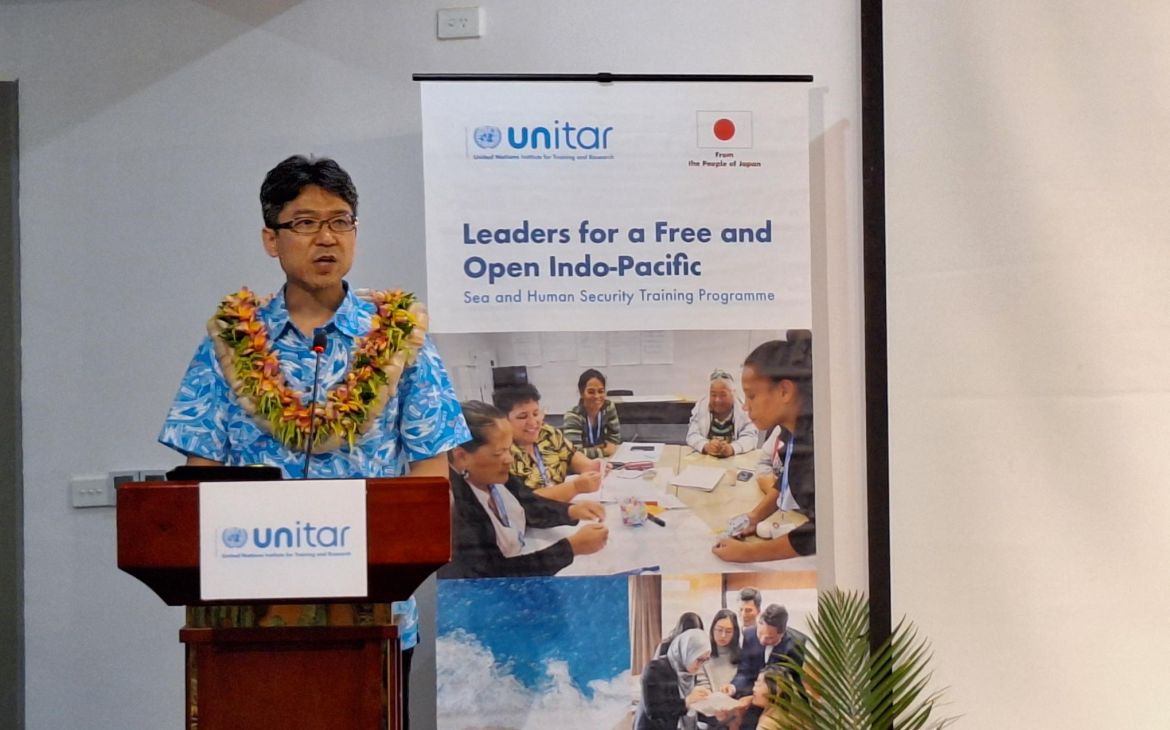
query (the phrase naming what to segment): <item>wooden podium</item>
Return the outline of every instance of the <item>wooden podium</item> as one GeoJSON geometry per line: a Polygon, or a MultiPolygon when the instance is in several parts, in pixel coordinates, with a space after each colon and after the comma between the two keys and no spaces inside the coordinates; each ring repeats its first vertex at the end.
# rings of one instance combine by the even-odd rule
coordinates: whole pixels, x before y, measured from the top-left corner
{"type": "MultiPolygon", "coordinates": [[[[386,625],[354,626],[227,628],[183,628],[179,635],[187,651],[188,709],[196,702],[191,688],[198,687],[197,726],[188,711],[188,727],[194,730],[316,730],[334,728],[349,730],[399,730],[401,723],[401,657],[396,627],[386,625]]],[[[451,559],[449,486],[446,479],[431,476],[366,480],[368,595],[334,599],[278,599],[268,603],[381,603],[406,599],[432,573],[451,559]]],[[[147,584],[167,605],[205,605],[200,599],[199,484],[191,482],[128,483],[119,488],[117,502],[118,567],[147,584]]]]}

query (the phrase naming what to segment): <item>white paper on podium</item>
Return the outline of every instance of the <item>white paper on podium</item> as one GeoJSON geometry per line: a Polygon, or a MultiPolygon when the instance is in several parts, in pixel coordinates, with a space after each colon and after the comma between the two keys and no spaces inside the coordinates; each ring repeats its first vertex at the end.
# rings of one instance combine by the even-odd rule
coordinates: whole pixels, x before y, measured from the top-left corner
{"type": "Polygon", "coordinates": [[[366,481],[358,479],[257,482],[209,482],[200,484],[200,536],[201,598],[205,600],[244,600],[301,598],[362,597],[367,595],[366,481]]]}

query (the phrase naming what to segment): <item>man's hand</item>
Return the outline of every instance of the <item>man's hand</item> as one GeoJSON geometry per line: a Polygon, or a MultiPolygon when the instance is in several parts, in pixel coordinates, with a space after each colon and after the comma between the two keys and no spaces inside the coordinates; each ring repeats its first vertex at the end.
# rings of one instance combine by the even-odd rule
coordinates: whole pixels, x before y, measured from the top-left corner
{"type": "Polygon", "coordinates": [[[604,456],[609,457],[613,455],[618,450],[618,445],[613,443],[607,442],[600,447],[604,456]]]}
{"type": "Polygon", "coordinates": [[[576,520],[595,520],[601,523],[605,518],[605,509],[600,503],[594,502],[583,502],[570,505],[568,512],[569,517],[576,520]]]}
{"type": "Polygon", "coordinates": [[[600,551],[606,544],[608,537],[608,530],[605,526],[595,523],[589,523],[580,527],[568,540],[574,555],[586,555],[600,551]]]}

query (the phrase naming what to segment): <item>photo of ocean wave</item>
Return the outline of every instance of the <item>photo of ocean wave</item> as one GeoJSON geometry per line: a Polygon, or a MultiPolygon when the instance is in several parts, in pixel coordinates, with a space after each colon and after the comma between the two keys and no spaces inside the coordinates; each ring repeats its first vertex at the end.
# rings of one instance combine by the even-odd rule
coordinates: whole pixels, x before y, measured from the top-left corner
{"type": "Polygon", "coordinates": [[[440,581],[438,638],[436,642],[438,722],[439,730],[557,730],[628,728],[638,690],[630,671],[627,578],[552,578],[456,580],[440,581]]]}

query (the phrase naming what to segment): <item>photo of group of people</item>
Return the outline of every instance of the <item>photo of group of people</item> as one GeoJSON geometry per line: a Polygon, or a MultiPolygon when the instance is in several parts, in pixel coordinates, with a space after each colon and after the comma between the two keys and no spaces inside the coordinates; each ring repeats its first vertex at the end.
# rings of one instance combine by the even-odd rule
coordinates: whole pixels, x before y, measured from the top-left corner
{"type": "MultiPolygon", "coordinates": [[[[777,570],[814,572],[816,547],[811,334],[803,329],[746,339],[740,352],[721,348],[703,364],[639,366],[657,373],[687,370],[687,379],[634,375],[638,367],[583,367],[567,386],[565,366],[509,367],[508,380],[493,379],[490,389],[456,378],[471,439],[449,452],[454,503],[453,561],[439,572],[442,579],[471,578],[777,570]],[[541,387],[556,387],[559,394],[575,386],[576,402],[553,413],[543,403],[541,387]],[[662,389],[648,393],[610,386],[614,370],[625,380],[662,389]],[[536,383],[547,374],[558,382],[536,383]]],[[[483,345],[448,334],[439,342],[458,364],[464,351],[483,345]]]]}
{"type": "Polygon", "coordinates": [[[784,656],[799,663],[802,632],[816,604],[816,587],[785,573],[738,573],[696,575],[454,580],[440,582],[437,650],[439,727],[461,730],[516,730],[547,727],[628,730],[747,730],[774,727],[766,709],[770,677],[784,670],[784,656]]]}

